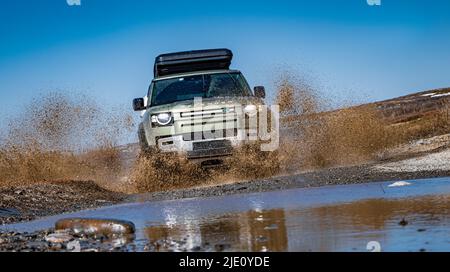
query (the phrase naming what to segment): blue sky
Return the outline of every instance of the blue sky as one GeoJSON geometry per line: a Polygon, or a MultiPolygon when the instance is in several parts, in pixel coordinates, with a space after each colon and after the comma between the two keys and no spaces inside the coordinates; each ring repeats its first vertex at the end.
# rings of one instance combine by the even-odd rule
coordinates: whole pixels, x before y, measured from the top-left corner
{"type": "Polygon", "coordinates": [[[129,104],[133,97],[143,96],[152,77],[154,57],[160,53],[184,50],[224,47],[232,49],[236,55],[232,66],[243,71],[251,85],[265,85],[269,92],[274,89],[274,82],[283,71],[305,76],[310,83],[325,93],[367,101],[384,99],[426,89],[450,86],[450,1],[444,0],[381,0],[381,6],[370,6],[363,0],[233,1],[207,1],[81,0],[81,6],[68,6],[65,0],[9,0],[1,2],[0,15],[0,108],[3,117],[24,110],[20,107],[33,96],[53,90],[88,93],[108,105],[129,104]]]}

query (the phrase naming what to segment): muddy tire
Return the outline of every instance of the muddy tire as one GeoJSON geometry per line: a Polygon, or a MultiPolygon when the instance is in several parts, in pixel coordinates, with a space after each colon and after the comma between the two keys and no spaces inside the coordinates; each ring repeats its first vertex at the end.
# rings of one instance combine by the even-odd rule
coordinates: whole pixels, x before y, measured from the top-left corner
{"type": "Polygon", "coordinates": [[[142,123],[139,125],[138,132],[139,145],[140,147],[141,153],[145,154],[151,151],[146,139],[144,127],[142,123]]]}

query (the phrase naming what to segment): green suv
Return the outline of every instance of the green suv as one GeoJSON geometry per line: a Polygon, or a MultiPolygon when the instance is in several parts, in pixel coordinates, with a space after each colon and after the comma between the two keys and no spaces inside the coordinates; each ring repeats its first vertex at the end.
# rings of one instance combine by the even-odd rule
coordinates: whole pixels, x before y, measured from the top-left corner
{"type": "Polygon", "coordinates": [[[258,141],[258,118],[265,95],[264,87],[255,87],[253,93],[241,72],[229,69],[232,57],[231,51],[226,49],[213,49],[165,54],[157,57],[155,63],[155,76],[145,97],[134,99],[133,106],[135,111],[141,111],[142,121],[139,125],[139,140],[142,151],[147,152],[175,153],[195,162],[201,163],[216,162],[220,164],[225,157],[232,155],[239,148],[247,144],[258,141]]]}

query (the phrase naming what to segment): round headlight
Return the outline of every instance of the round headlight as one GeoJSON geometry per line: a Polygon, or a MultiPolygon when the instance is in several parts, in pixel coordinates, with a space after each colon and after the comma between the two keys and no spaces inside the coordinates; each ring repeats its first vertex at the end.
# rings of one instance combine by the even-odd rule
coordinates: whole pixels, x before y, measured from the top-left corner
{"type": "Polygon", "coordinates": [[[158,124],[164,126],[170,124],[172,120],[172,115],[169,113],[160,113],[156,115],[155,114],[154,118],[158,124]]]}

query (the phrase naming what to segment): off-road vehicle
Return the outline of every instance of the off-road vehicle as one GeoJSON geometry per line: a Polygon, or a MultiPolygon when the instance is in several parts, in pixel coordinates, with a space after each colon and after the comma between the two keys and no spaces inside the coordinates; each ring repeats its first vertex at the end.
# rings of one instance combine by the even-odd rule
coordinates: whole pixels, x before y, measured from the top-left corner
{"type": "Polygon", "coordinates": [[[264,103],[265,89],[261,86],[255,87],[253,93],[241,71],[230,69],[233,53],[227,49],[210,49],[158,55],[154,65],[154,78],[151,83],[146,97],[133,99],[133,107],[135,111],[141,111],[142,122],[140,123],[138,133],[142,152],[174,153],[185,157],[191,161],[200,163],[203,165],[221,163],[225,157],[232,155],[239,148],[258,140],[258,128],[261,123],[260,119],[254,123],[252,117],[257,117],[264,103]]]}

